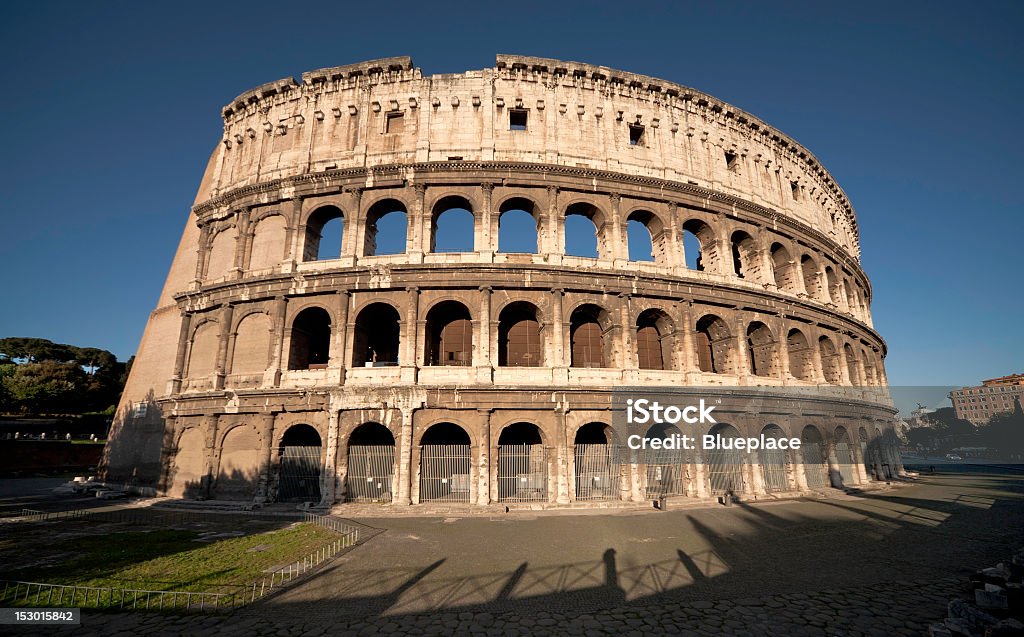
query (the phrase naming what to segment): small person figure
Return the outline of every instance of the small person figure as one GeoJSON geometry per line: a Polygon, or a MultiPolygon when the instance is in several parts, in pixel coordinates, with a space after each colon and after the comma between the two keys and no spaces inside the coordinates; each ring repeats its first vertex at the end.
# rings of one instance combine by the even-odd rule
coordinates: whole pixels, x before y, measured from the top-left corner
{"type": "Polygon", "coordinates": [[[70,433],[67,433],[65,438],[67,442],[68,441],[71,441],[71,437],[72,438],[70,433]]]}

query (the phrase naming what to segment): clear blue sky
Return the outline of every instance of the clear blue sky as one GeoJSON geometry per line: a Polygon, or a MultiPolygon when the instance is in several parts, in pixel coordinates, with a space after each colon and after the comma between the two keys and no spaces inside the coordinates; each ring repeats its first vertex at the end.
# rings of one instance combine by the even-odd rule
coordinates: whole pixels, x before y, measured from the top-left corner
{"type": "Polygon", "coordinates": [[[770,122],[811,149],[845,188],[860,218],[864,266],[874,285],[875,326],[889,343],[888,371],[891,384],[958,385],[1024,369],[1024,287],[1021,264],[1024,219],[1019,190],[1024,172],[1022,150],[1024,3],[605,2],[403,3],[207,3],[7,2],[0,11],[0,63],[3,76],[0,214],[3,220],[0,336],[32,336],[113,350],[123,360],[134,352],[175,250],[206,160],[221,135],[220,107],[247,88],[302,71],[393,55],[410,55],[427,75],[490,67],[497,52],[528,54],[600,64],[675,81],[711,93],[770,122]]]}

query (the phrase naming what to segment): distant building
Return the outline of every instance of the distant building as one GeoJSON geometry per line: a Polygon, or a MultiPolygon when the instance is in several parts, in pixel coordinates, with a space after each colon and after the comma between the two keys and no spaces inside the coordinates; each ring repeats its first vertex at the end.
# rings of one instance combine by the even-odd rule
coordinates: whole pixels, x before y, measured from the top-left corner
{"type": "Polygon", "coordinates": [[[987,423],[992,416],[1005,412],[1011,412],[1014,407],[1014,399],[1018,397],[1024,404],[1024,374],[1014,374],[982,381],[982,386],[966,387],[952,391],[949,395],[958,418],[967,420],[976,425],[987,423]]]}

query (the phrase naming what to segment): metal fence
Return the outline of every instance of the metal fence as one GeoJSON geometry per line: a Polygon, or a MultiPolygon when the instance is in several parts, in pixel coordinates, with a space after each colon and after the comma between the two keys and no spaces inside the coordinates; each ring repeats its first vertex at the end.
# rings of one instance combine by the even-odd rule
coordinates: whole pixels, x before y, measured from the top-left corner
{"type": "Polygon", "coordinates": [[[514,502],[547,501],[547,472],[546,449],[540,444],[520,444],[518,445],[498,445],[498,485],[499,501],[514,502]]]}
{"type": "Polygon", "coordinates": [[[819,488],[825,488],[829,483],[820,444],[816,442],[803,442],[801,446],[801,451],[803,459],[807,486],[812,489],[819,488]]]}
{"type": "MultiPolygon", "coordinates": [[[[329,516],[306,513],[303,520],[331,530],[338,534],[337,538],[300,559],[276,570],[260,580],[247,584],[217,584],[218,591],[187,591],[132,589],[113,587],[95,587],[50,583],[15,581],[2,581],[3,589],[0,595],[0,606],[63,607],[152,610],[179,612],[205,612],[228,611],[253,602],[301,577],[338,553],[358,542],[359,530],[329,516]]],[[[93,513],[88,511],[66,512],[60,517],[48,517],[39,519],[81,519],[98,520],[112,512],[93,513]]],[[[146,521],[150,523],[161,520],[157,514],[146,521]]],[[[143,513],[163,514],[158,511],[148,511],[143,513]]],[[[184,514],[197,517],[197,513],[188,512],[184,514]]]]}
{"type": "Polygon", "coordinates": [[[395,445],[355,445],[348,448],[348,465],[346,481],[348,502],[375,502],[388,503],[392,501],[392,478],[394,469],[395,445]]]}
{"type": "Polygon", "coordinates": [[[602,500],[617,499],[619,495],[618,483],[619,465],[613,461],[612,447],[607,444],[575,444],[575,472],[576,500],[602,500]]]}
{"type": "Polygon", "coordinates": [[[765,490],[769,492],[791,491],[787,468],[789,463],[788,453],[784,450],[765,450],[758,451],[758,458],[760,463],[765,490]]]}
{"type": "Polygon", "coordinates": [[[659,498],[669,496],[686,494],[685,482],[686,478],[687,460],[676,450],[646,450],[646,497],[651,498],[659,498]]]}
{"type": "Polygon", "coordinates": [[[320,498],[320,480],[321,446],[286,446],[282,448],[278,494],[278,500],[284,502],[308,501],[319,502],[320,498]]]}
{"type": "Polygon", "coordinates": [[[745,461],[745,452],[733,449],[713,449],[707,451],[707,475],[712,494],[738,493],[743,491],[743,485],[742,468],[745,461]]]}
{"type": "Polygon", "coordinates": [[[449,444],[447,445],[422,445],[420,451],[420,466],[419,501],[427,501],[470,502],[470,467],[471,463],[470,446],[461,444],[449,444]]]}
{"type": "Polygon", "coordinates": [[[840,442],[835,445],[835,452],[838,465],[838,469],[844,485],[853,484],[855,480],[853,472],[853,461],[850,449],[848,443],[844,442],[840,442]]]}

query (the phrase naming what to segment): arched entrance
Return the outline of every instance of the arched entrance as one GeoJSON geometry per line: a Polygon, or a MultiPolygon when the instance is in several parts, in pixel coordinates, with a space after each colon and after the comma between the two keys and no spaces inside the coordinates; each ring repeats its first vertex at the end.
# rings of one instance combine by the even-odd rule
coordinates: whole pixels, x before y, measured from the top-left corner
{"type": "Polygon", "coordinates": [[[847,485],[855,483],[856,481],[853,469],[853,461],[850,445],[849,436],[845,428],[839,426],[835,431],[835,454],[838,467],[838,471],[843,485],[847,485]]]}
{"type": "Polygon", "coordinates": [[[470,438],[464,429],[452,423],[439,423],[430,427],[421,438],[420,459],[419,501],[470,502],[470,471],[471,463],[470,438]]]}
{"type": "Polygon", "coordinates": [[[389,429],[383,425],[371,422],[360,425],[350,434],[347,455],[346,500],[356,502],[391,502],[395,449],[395,440],[389,429]]]}
{"type": "Polygon", "coordinates": [[[808,425],[803,430],[801,437],[801,454],[804,465],[805,476],[808,488],[815,489],[821,489],[828,486],[827,469],[827,462],[822,437],[816,426],[808,425]]]}
{"type": "MultiPolygon", "coordinates": [[[[791,460],[788,450],[780,449],[762,449],[757,451],[765,490],[769,492],[779,492],[791,490],[789,471],[791,460]]],[[[780,439],[788,438],[783,430],[777,425],[769,424],[761,431],[765,438],[780,439]]]]}
{"type": "MultiPolygon", "coordinates": [[[[686,495],[686,466],[689,462],[689,458],[685,455],[683,450],[671,449],[645,449],[643,453],[643,458],[646,465],[646,497],[656,499],[668,496],[686,495]]],[[[645,437],[651,439],[669,439],[676,435],[681,435],[681,431],[674,425],[656,424],[645,433],[645,437]]]]}
{"type": "Polygon", "coordinates": [[[611,431],[607,424],[594,422],[583,426],[576,431],[574,456],[575,464],[575,500],[599,500],[618,499],[618,465],[614,462],[610,440],[611,431]]]}
{"type": "MultiPolygon", "coordinates": [[[[717,448],[705,450],[710,490],[713,495],[735,494],[743,491],[743,481],[742,468],[745,461],[746,451],[731,448],[717,448]]],[[[708,434],[721,436],[722,440],[735,439],[740,437],[739,431],[733,426],[722,423],[711,428],[708,434]]],[[[721,446],[731,446],[728,441],[721,446]]]]}
{"type": "Polygon", "coordinates": [[[547,466],[546,455],[539,429],[531,423],[516,423],[508,426],[501,432],[498,443],[498,501],[513,502],[547,501],[547,466]]]}
{"type": "Polygon", "coordinates": [[[280,444],[280,468],[277,500],[283,502],[319,502],[321,498],[320,490],[321,468],[321,437],[313,427],[307,424],[295,424],[285,431],[280,444]]]}

